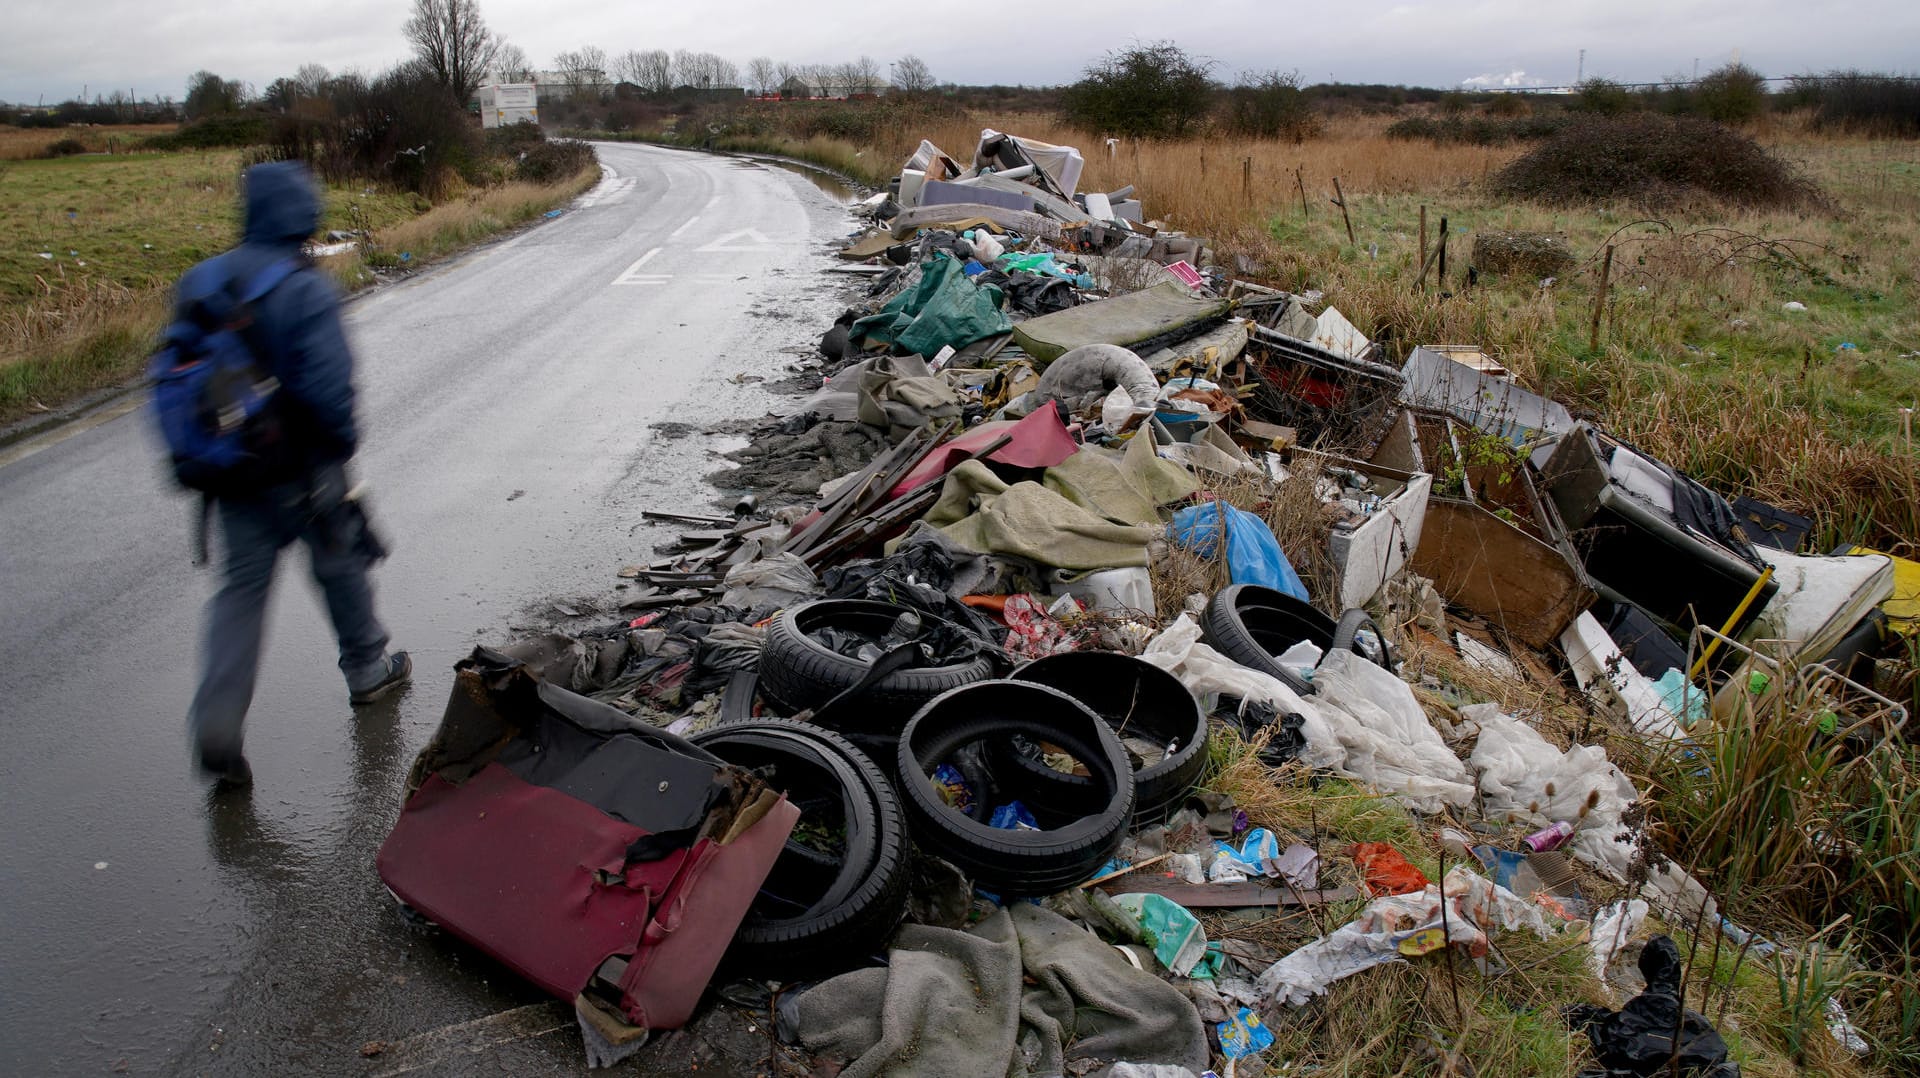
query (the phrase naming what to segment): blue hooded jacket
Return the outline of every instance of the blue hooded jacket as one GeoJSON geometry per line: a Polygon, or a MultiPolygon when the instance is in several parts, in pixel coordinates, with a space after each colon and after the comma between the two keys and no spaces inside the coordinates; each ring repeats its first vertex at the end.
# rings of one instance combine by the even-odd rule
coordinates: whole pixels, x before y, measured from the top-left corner
{"type": "MultiPolygon", "coordinates": [[[[254,320],[264,333],[271,354],[268,358],[290,404],[289,434],[302,449],[308,467],[345,461],[354,454],[358,438],[354,418],[353,359],[340,324],[340,295],[326,274],[306,267],[288,277],[255,306],[254,320]]],[[[298,256],[303,243],[315,232],[322,212],[318,188],[306,167],[300,162],[274,162],[250,167],[243,176],[245,219],[242,244],[217,257],[226,273],[243,283],[285,258],[298,256]]]]}

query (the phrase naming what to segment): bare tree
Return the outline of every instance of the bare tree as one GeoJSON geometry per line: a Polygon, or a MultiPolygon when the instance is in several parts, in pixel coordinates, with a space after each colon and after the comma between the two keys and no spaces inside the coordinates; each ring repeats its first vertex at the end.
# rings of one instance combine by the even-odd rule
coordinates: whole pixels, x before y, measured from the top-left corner
{"type": "Polygon", "coordinates": [[[919,92],[932,89],[935,84],[934,78],[926,62],[911,53],[900,58],[894,65],[893,80],[896,87],[905,92],[919,92]]]}
{"type": "Polygon", "coordinates": [[[413,0],[413,14],[405,25],[404,32],[421,64],[458,104],[464,105],[496,59],[500,41],[487,27],[475,0],[413,0]]]}
{"type": "Polygon", "coordinates": [[[814,88],[816,96],[825,98],[834,96],[834,91],[837,84],[837,78],[833,64],[812,64],[805,67],[805,78],[814,88]]]}
{"type": "Polygon", "coordinates": [[[780,81],[777,76],[775,62],[767,56],[753,57],[747,64],[747,83],[757,96],[765,96],[773,92],[778,86],[780,81]]]}
{"type": "Polygon", "coordinates": [[[845,67],[850,76],[849,81],[848,95],[859,94],[874,94],[882,84],[879,65],[872,57],[863,55],[845,67]]]}
{"type": "Polygon", "coordinates": [[[647,91],[654,93],[663,93],[672,89],[672,63],[670,55],[665,50],[647,50],[639,54],[639,76],[634,81],[647,91]]]}
{"type": "Polygon", "coordinates": [[[775,66],[774,76],[776,80],[776,88],[783,97],[787,95],[790,84],[797,80],[804,84],[804,69],[791,63],[782,61],[775,66]]]}
{"type": "Polygon", "coordinates": [[[501,40],[491,69],[495,76],[501,83],[522,83],[534,81],[535,73],[530,61],[525,52],[518,46],[501,40]]]}
{"type": "Polygon", "coordinates": [[[856,62],[849,61],[832,66],[832,77],[837,97],[851,97],[857,92],[861,77],[860,69],[856,62]]]}
{"type": "Polygon", "coordinates": [[[314,98],[322,95],[330,78],[330,72],[323,65],[308,63],[300,66],[292,79],[299,96],[314,98]]]}
{"type": "Polygon", "coordinates": [[[604,51],[594,46],[584,46],[580,49],[563,52],[554,57],[554,65],[568,91],[569,97],[577,98],[590,92],[597,92],[599,86],[606,81],[606,57],[604,51]]]}
{"type": "Polygon", "coordinates": [[[702,55],[685,49],[678,49],[672,55],[672,77],[674,86],[696,87],[701,85],[701,79],[704,73],[702,55]]]}
{"type": "Polygon", "coordinates": [[[616,80],[633,84],[637,86],[644,86],[646,66],[644,54],[637,50],[628,50],[613,57],[611,61],[610,74],[616,80]]]}

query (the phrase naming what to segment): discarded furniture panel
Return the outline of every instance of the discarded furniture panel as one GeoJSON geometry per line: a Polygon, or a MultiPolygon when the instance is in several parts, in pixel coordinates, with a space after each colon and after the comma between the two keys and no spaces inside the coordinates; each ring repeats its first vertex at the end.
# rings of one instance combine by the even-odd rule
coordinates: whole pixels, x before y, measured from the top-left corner
{"type": "Polygon", "coordinates": [[[1336,308],[1329,307],[1315,320],[1315,326],[1311,339],[1312,343],[1333,353],[1351,359],[1377,360],[1379,351],[1376,345],[1336,308]]]}
{"type": "Polygon", "coordinates": [[[919,206],[905,209],[890,222],[895,235],[904,237],[921,228],[951,228],[957,230],[974,227],[977,222],[983,220],[1002,230],[1050,240],[1057,239],[1062,235],[1061,225],[1041,214],[972,202],[930,206],[919,206]]]}
{"type": "Polygon", "coordinates": [[[931,180],[927,180],[922,186],[918,206],[925,207],[959,204],[982,204],[1022,212],[1035,212],[1035,200],[1030,193],[1015,193],[981,185],[931,180]]]}
{"type": "Polygon", "coordinates": [[[1539,649],[1551,644],[1594,599],[1579,569],[1564,553],[1478,505],[1458,498],[1429,497],[1420,543],[1410,562],[1413,571],[1434,581],[1435,588],[1452,603],[1478,615],[1529,647],[1539,649]]]}
{"type": "Polygon", "coordinates": [[[1097,343],[1116,344],[1138,352],[1188,337],[1210,327],[1226,315],[1228,302],[1199,295],[1178,283],[1167,281],[1139,292],[1087,304],[1024,321],[1013,327],[1014,339],[1029,356],[1047,363],[1075,347],[1097,343]]]}
{"type": "Polygon", "coordinates": [[[1346,450],[1369,450],[1387,432],[1403,382],[1401,372],[1387,365],[1340,356],[1316,345],[1255,325],[1246,352],[1256,388],[1247,410],[1257,419],[1295,428],[1303,444],[1346,450]]]}
{"type": "Polygon", "coordinates": [[[1575,424],[1565,407],[1531,392],[1508,379],[1504,368],[1473,345],[1424,345],[1415,348],[1402,369],[1405,385],[1401,399],[1409,405],[1449,413],[1465,422],[1519,444],[1527,440],[1532,433],[1566,434],[1575,424]]]}
{"type": "Polygon", "coordinates": [[[1333,524],[1329,541],[1329,554],[1338,571],[1339,604],[1342,610],[1366,606],[1383,585],[1407,565],[1421,544],[1433,477],[1419,470],[1405,471],[1354,460],[1302,451],[1295,454],[1295,459],[1318,459],[1323,477],[1343,472],[1362,478],[1369,489],[1365,505],[1347,507],[1357,515],[1333,524]]]}
{"type": "MultiPolygon", "coordinates": [[[[1561,635],[1558,642],[1581,690],[1597,703],[1620,707],[1631,727],[1644,734],[1675,740],[1684,737],[1682,727],[1651,678],[1629,663],[1608,631],[1590,612],[1582,612],[1561,635]]],[[[1692,692],[1704,702],[1707,694],[1694,688],[1692,692]]]]}
{"type": "Polygon", "coordinates": [[[1764,562],[1737,530],[1737,519],[1726,500],[1581,422],[1556,444],[1543,472],[1544,485],[1594,583],[1612,598],[1631,602],[1682,633],[1698,624],[1737,636],[1779,590],[1764,562]]]}
{"type": "Polygon", "coordinates": [[[800,813],[759,777],[606,705],[541,681],[520,662],[484,648],[461,663],[441,727],[412,767],[406,804],[377,857],[378,874],[400,901],[577,1009],[583,1021],[605,1034],[676,1028],[687,1020],[800,813]]]}

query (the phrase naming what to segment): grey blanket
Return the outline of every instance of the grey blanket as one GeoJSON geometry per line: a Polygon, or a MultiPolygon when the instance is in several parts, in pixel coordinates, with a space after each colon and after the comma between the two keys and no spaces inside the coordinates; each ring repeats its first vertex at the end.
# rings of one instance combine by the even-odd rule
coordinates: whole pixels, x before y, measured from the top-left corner
{"type": "Polygon", "coordinates": [[[1064,1074],[1069,1059],[1175,1064],[1199,1073],[1208,1065],[1207,1041],[1194,1007],[1178,989],[1130,965],[1117,951],[1075,924],[1041,907],[1021,903],[996,913],[966,932],[908,924],[895,935],[888,968],[857,971],[828,980],[793,1000],[787,1015],[798,1040],[812,1052],[850,1061],[842,1078],[884,1075],[935,1078],[1021,1078],[1064,1074]]]}

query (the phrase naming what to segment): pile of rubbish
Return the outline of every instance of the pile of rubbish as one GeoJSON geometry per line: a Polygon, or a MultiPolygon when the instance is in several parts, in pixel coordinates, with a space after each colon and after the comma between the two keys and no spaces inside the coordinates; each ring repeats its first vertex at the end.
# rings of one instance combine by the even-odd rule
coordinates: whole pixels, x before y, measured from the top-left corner
{"type": "Polygon", "coordinates": [[[1424,705],[1400,659],[1415,634],[1457,649],[1465,663],[1513,678],[1555,660],[1619,724],[1685,753],[1689,730],[1762,695],[1816,685],[1841,736],[1869,753],[1906,715],[1874,688],[1875,662],[1890,634],[1912,634],[1920,612],[1889,599],[1920,566],[1869,551],[1800,554],[1810,522],[1745,499],[1727,500],[1516,383],[1495,357],[1467,345],[1418,345],[1400,364],[1317,294],[1292,295],[1215,273],[1205,243],[1148,221],[1130,191],[1078,194],[1079,152],[985,130],[968,168],[924,142],[843,253],[871,285],[821,343],[819,391],[755,438],[747,461],[836,462],[846,472],[812,486],[775,474],[724,513],[649,512],[687,531],[651,563],[629,567],[622,620],[591,632],[526,641],[464,662],[442,731],[414,769],[407,807],[380,857],[382,877],[405,904],[577,1006],[593,1059],[613,1062],[687,1017],[710,979],[777,981],[782,1042],[858,1073],[1200,1075],[1265,1051],[1272,1020],[1365,968],[1448,951],[1485,961],[1505,933],[1583,941],[1595,977],[1633,997],[1636,954],[1645,988],[1617,1014],[1592,1006],[1575,1013],[1607,1075],[1665,1072],[1677,1032],[1687,1073],[1738,1074],[1712,1025],[1674,998],[1671,941],[1650,937],[1645,918],[1738,931],[1680,865],[1647,856],[1634,785],[1597,744],[1559,747],[1530,716],[1465,699],[1444,712],[1424,705]],[[1221,737],[1251,745],[1279,782],[1333,776],[1405,805],[1451,854],[1434,880],[1392,846],[1262,827],[1208,782],[1221,737]],[[1356,918],[1285,954],[1207,935],[1204,921],[1228,910],[1277,919],[1348,898],[1367,900],[1356,918]],[[1218,590],[1163,595],[1181,558],[1225,573],[1218,590]],[[1307,492],[1307,519],[1274,531],[1286,490],[1307,492]]]}

